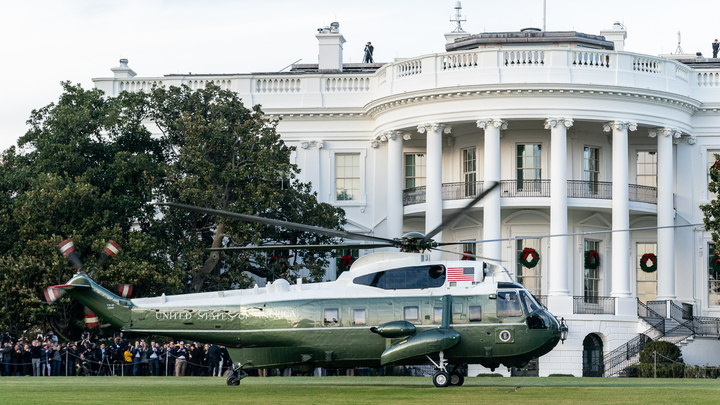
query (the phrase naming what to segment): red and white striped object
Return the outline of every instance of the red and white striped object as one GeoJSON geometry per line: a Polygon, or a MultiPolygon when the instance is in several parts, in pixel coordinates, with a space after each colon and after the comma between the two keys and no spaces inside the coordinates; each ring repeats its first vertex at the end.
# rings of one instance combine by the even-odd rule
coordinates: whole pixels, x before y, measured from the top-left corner
{"type": "Polygon", "coordinates": [[[460,281],[474,281],[474,267],[449,267],[447,270],[447,281],[455,282],[460,281]]]}
{"type": "Polygon", "coordinates": [[[121,297],[126,298],[130,297],[132,293],[133,288],[133,284],[119,284],[118,287],[118,292],[121,297]]]}
{"type": "Polygon", "coordinates": [[[85,315],[84,320],[86,328],[87,327],[95,327],[99,326],[99,319],[98,317],[94,312],[88,312],[92,310],[85,308],[85,315]]]}
{"type": "Polygon", "coordinates": [[[62,242],[58,245],[58,248],[63,255],[67,257],[71,252],[75,251],[75,248],[73,243],[71,239],[68,238],[62,242]]]}
{"type": "Polygon", "coordinates": [[[119,245],[115,242],[111,240],[110,240],[104,249],[104,251],[108,256],[112,257],[118,253],[121,249],[119,245]]]}
{"type": "Polygon", "coordinates": [[[49,287],[44,290],[44,294],[46,299],[46,302],[50,303],[54,303],[55,302],[61,297],[65,294],[66,291],[64,290],[53,287],[49,287]]]}

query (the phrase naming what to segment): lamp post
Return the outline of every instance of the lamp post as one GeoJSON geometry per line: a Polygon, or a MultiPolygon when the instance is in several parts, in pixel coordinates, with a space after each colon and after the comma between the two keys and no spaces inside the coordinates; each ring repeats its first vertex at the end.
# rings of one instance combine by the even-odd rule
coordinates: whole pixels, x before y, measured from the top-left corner
{"type": "Polygon", "coordinates": [[[560,331],[561,335],[560,339],[562,343],[564,345],[564,341],[568,338],[568,327],[564,320],[564,318],[565,317],[561,318],[560,327],[560,331]]]}

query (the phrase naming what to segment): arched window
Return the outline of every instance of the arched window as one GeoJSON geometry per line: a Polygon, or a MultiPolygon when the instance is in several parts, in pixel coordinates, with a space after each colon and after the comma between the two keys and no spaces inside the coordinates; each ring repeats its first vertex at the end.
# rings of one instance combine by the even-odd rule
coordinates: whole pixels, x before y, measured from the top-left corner
{"type": "Polygon", "coordinates": [[[592,333],[592,334],[587,335],[583,342],[583,377],[602,377],[604,373],[603,352],[603,346],[602,339],[596,334],[592,333]]]}

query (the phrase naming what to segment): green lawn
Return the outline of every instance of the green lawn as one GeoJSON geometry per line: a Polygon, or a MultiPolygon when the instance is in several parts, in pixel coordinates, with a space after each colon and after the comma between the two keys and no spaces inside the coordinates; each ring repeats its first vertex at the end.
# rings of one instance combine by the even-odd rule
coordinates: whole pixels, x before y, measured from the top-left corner
{"type": "Polygon", "coordinates": [[[167,404],[201,403],[206,405],[224,403],[271,404],[463,404],[511,404],[516,405],[555,404],[717,404],[720,399],[720,380],[667,379],[537,378],[466,378],[464,387],[434,388],[429,377],[280,377],[244,379],[239,387],[226,387],[224,378],[122,377],[80,377],[64,378],[2,377],[0,381],[0,404],[43,404],[144,403],[156,405],[167,404]]]}

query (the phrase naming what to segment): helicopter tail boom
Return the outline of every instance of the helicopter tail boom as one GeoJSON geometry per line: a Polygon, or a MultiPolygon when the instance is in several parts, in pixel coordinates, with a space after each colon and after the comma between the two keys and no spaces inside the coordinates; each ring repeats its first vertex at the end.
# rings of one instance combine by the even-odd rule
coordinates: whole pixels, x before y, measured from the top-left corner
{"type": "Polygon", "coordinates": [[[128,326],[130,318],[130,312],[132,305],[129,300],[123,298],[111,292],[98,284],[84,273],[79,273],[65,284],[52,286],[46,289],[45,294],[48,302],[54,301],[58,298],[66,293],[76,299],[83,305],[88,308],[102,320],[116,327],[128,326]]]}

